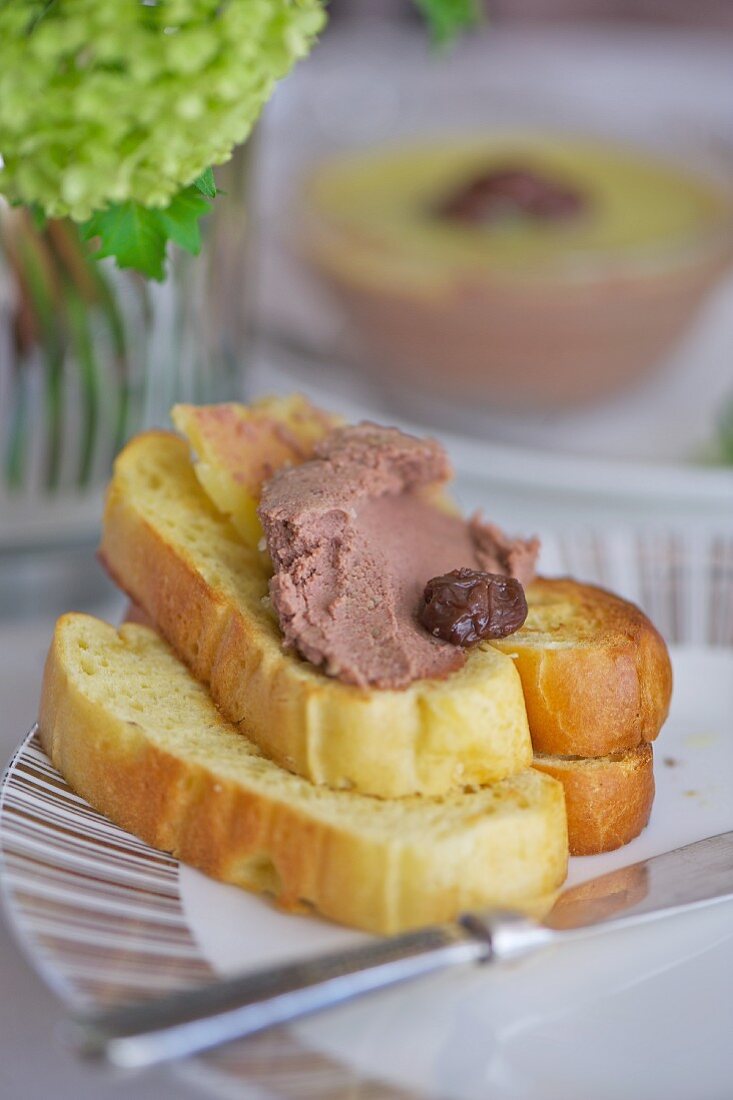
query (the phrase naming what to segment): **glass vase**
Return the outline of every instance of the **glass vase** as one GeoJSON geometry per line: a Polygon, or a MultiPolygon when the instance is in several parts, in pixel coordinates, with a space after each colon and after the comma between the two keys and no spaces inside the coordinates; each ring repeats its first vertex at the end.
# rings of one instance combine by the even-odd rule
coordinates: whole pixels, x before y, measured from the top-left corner
{"type": "Polygon", "coordinates": [[[168,277],[164,283],[150,282],[134,271],[118,269],[111,259],[96,261],[76,226],[68,221],[51,221],[39,227],[28,210],[0,205],[0,553],[82,544],[97,538],[102,492],[115,455],[130,435],[152,426],[169,426],[169,408],[176,402],[204,403],[233,398],[238,392],[247,349],[246,204],[249,154],[245,146],[215,173],[220,192],[203,222],[203,248],[196,258],[172,247],[168,259],[168,277]]]}

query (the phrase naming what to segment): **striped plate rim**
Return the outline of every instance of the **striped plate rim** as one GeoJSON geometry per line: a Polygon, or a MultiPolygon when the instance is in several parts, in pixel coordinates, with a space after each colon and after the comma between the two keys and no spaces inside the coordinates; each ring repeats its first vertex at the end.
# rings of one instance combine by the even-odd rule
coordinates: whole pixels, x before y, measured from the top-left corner
{"type": "MultiPolygon", "coordinates": [[[[34,727],[23,741],[6,769],[0,794],[0,877],[4,906],[17,941],[33,968],[67,1007],[75,1013],[153,997],[212,980],[214,971],[199,949],[188,924],[179,891],[179,863],[174,857],[152,848],[108,821],[73,791],[47,759],[34,727]]],[[[248,1086],[263,1095],[311,1100],[334,1100],[346,1096],[368,1100],[415,1100],[412,1093],[363,1077],[340,1063],[307,1048],[283,1027],[252,1041],[237,1043],[175,1068],[185,1078],[222,1097],[243,1097],[248,1086]]]]}

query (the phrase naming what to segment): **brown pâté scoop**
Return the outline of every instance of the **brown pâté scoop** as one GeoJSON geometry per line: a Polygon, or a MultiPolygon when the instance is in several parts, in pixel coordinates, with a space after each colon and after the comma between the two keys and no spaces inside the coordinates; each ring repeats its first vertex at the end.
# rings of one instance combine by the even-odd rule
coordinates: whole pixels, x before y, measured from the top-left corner
{"type": "Polygon", "coordinates": [[[395,429],[364,423],[332,431],[316,448],[314,457],[305,463],[278,471],[264,486],[259,511],[273,568],[270,593],[286,643],[308,660],[344,682],[365,688],[400,689],[421,678],[443,677],[461,667],[467,658],[463,647],[430,632],[420,620],[426,582],[459,567],[512,578],[524,584],[531,580],[539,547],[538,539],[510,539],[498,528],[475,517],[468,521],[436,504],[437,492],[452,474],[445,452],[435,440],[414,438],[395,429]]]}

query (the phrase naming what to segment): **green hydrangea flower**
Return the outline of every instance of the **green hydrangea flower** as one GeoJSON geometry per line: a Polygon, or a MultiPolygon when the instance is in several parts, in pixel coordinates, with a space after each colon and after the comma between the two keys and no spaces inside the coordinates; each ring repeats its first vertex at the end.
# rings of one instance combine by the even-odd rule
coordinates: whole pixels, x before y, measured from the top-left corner
{"type": "Polygon", "coordinates": [[[16,0],[0,4],[0,190],[8,199],[37,207],[51,217],[69,216],[80,222],[108,206],[132,201],[148,207],[162,207],[213,164],[223,163],[246,137],[275,84],[309,48],[324,21],[323,0],[16,0]]]}

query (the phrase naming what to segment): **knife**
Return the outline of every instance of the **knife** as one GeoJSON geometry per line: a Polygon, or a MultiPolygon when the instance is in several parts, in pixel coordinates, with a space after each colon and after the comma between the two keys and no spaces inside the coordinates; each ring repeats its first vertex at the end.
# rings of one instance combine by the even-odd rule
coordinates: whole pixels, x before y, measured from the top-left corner
{"type": "Polygon", "coordinates": [[[457,921],[374,941],[359,947],[216,982],[162,998],[77,1018],[72,1025],[72,1039],[82,1055],[121,1068],[138,1069],[195,1054],[372,992],[455,965],[499,963],[520,958],[548,946],[673,915],[733,898],[733,832],[727,832],[606,874],[563,892],[541,924],[515,912],[499,910],[464,915],[457,921]]]}

